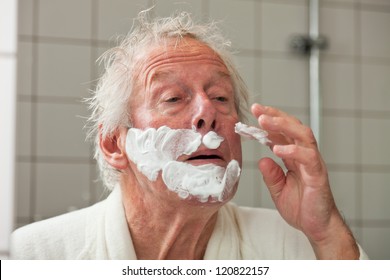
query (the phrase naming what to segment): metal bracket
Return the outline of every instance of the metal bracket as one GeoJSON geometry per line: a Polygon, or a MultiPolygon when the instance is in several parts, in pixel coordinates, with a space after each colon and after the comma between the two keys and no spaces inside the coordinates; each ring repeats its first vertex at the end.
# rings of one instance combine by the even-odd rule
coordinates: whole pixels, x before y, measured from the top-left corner
{"type": "Polygon", "coordinates": [[[295,35],[291,37],[290,44],[289,44],[292,50],[295,52],[305,55],[309,55],[312,49],[315,48],[321,50],[325,50],[328,46],[328,40],[323,36],[319,36],[315,38],[311,37],[307,35],[295,35]]]}

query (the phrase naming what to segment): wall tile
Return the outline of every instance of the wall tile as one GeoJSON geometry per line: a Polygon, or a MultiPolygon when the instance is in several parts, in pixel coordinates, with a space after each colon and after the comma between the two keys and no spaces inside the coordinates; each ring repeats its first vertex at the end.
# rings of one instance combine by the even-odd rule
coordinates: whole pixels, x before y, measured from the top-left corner
{"type": "Polygon", "coordinates": [[[343,4],[350,4],[358,2],[360,0],[322,0],[320,1],[326,3],[330,3],[334,4],[332,3],[343,4]]]}
{"type": "Polygon", "coordinates": [[[275,155],[273,153],[270,148],[264,146],[264,147],[261,148],[261,154],[259,158],[258,158],[256,162],[257,162],[262,158],[263,158],[267,157],[272,159],[284,169],[285,169],[285,167],[283,161],[275,155]]]}
{"type": "Polygon", "coordinates": [[[33,82],[33,48],[34,44],[26,42],[19,42],[18,45],[17,80],[17,94],[25,96],[31,96],[32,92],[33,82]]]}
{"type": "Polygon", "coordinates": [[[201,20],[202,18],[202,1],[194,0],[188,0],[181,2],[182,1],[172,0],[157,0],[156,5],[154,9],[154,13],[160,17],[166,17],[171,16],[174,12],[179,11],[183,11],[191,13],[192,17],[196,20],[201,20]]]}
{"type": "Polygon", "coordinates": [[[308,108],[308,103],[309,90],[308,87],[308,62],[304,59],[284,59],[263,57],[261,61],[261,78],[262,82],[261,87],[261,98],[263,104],[278,107],[289,107],[308,108]]]}
{"type": "Polygon", "coordinates": [[[362,160],[363,164],[381,164],[390,165],[390,150],[388,146],[390,142],[390,119],[363,119],[362,122],[362,160]]]}
{"type": "Polygon", "coordinates": [[[357,186],[356,173],[352,172],[333,171],[329,171],[329,179],[333,195],[337,206],[339,210],[343,216],[347,221],[353,219],[359,219],[358,212],[357,214],[356,208],[359,202],[357,200],[357,186]]]}
{"type": "Polygon", "coordinates": [[[257,87],[256,80],[260,78],[260,76],[255,70],[255,64],[260,63],[260,59],[254,56],[244,55],[239,53],[233,56],[233,58],[237,68],[248,88],[249,92],[249,104],[253,103],[255,99],[254,96],[258,95],[259,93],[259,88],[257,87]]]}
{"type": "Polygon", "coordinates": [[[96,85],[99,78],[103,75],[105,70],[104,67],[104,63],[101,59],[102,55],[109,49],[108,45],[107,47],[93,47],[92,50],[92,71],[91,75],[92,79],[91,78],[92,82],[90,86],[90,89],[94,89],[96,85]]]}
{"type": "Polygon", "coordinates": [[[360,246],[362,246],[363,250],[365,250],[364,246],[363,245],[362,231],[362,227],[361,227],[350,225],[349,225],[347,221],[347,225],[349,226],[353,234],[353,235],[360,246]]]}
{"type": "Polygon", "coordinates": [[[356,128],[357,124],[354,118],[326,116],[323,119],[322,144],[322,154],[326,163],[329,164],[352,164],[356,163],[357,157],[356,153],[357,149],[356,146],[357,144],[355,140],[356,136],[356,128]]]}
{"type": "Polygon", "coordinates": [[[268,147],[262,145],[256,141],[252,140],[244,139],[246,138],[242,137],[242,142],[243,160],[244,162],[257,163],[258,161],[265,152],[265,150],[268,150],[268,147]]]}
{"type": "Polygon", "coordinates": [[[33,21],[34,5],[36,1],[32,0],[19,0],[18,3],[18,34],[21,35],[32,35],[33,33],[33,21]]]}
{"type": "Polygon", "coordinates": [[[65,1],[61,0],[40,0],[38,5],[39,9],[39,35],[46,36],[64,38],[91,39],[91,15],[92,9],[91,0],[69,0],[65,1]]]}
{"type": "Polygon", "coordinates": [[[386,13],[381,11],[376,12],[374,11],[361,11],[361,47],[362,55],[365,56],[377,57],[390,58],[390,32],[383,26],[390,26],[390,13],[386,13]]]}
{"type": "Polygon", "coordinates": [[[231,40],[234,48],[243,49],[254,49],[255,43],[255,36],[257,36],[254,23],[256,14],[254,2],[250,1],[222,0],[214,0],[209,2],[210,4],[210,18],[216,21],[221,21],[220,25],[229,40],[231,40]]]}
{"type": "Polygon", "coordinates": [[[262,50],[273,51],[290,52],[289,44],[292,36],[296,34],[308,34],[308,9],[306,5],[294,5],[278,3],[265,2],[261,4],[260,23],[260,45],[262,50]]]}
{"type": "Polygon", "coordinates": [[[32,112],[31,108],[32,104],[29,102],[18,102],[17,105],[16,131],[16,156],[31,156],[31,124],[32,112]]]}
{"type": "Polygon", "coordinates": [[[389,184],[390,180],[390,174],[382,173],[372,173],[362,172],[363,182],[363,219],[372,219],[376,220],[381,219],[385,220],[390,221],[390,206],[389,202],[390,194],[390,188],[389,184]]]}
{"type": "Polygon", "coordinates": [[[272,199],[268,189],[265,183],[264,183],[262,175],[260,174],[259,178],[260,192],[260,204],[259,206],[263,208],[276,209],[276,207],[272,199]]]}
{"type": "Polygon", "coordinates": [[[322,92],[322,97],[323,107],[329,109],[347,109],[351,110],[355,109],[359,109],[357,103],[355,71],[356,64],[350,63],[345,63],[337,61],[323,59],[321,64],[321,75],[320,79],[322,92]]]}
{"type": "Polygon", "coordinates": [[[310,114],[308,110],[306,112],[305,110],[301,112],[293,112],[285,111],[288,113],[294,116],[299,120],[301,121],[303,125],[308,126],[310,126],[310,118],[309,114],[310,114]]]}
{"type": "Polygon", "coordinates": [[[119,35],[123,35],[127,34],[130,30],[133,24],[133,18],[135,18],[140,11],[149,8],[149,0],[134,0],[130,1],[126,0],[112,0],[108,1],[104,0],[98,0],[98,16],[97,14],[98,22],[97,28],[98,32],[98,37],[95,39],[106,40],[111,40],[115,39],[119,35]]]}
{"type": "Polygon", "coordinates": [[[390,227],[384,227],[382,228],[363,228],[362,233],[363,243],[363,247],[370,259],[375,260],[389,260],[390,242],[388,242],[390,234],[390,227]]]}
{"type": "Polygon", "coordinates": [[[362,64],[362,78],[361,82],[362,88],[362,109],[367,110],[377,110],[390,111],[390,71],[390,65],[362,64]]]}
{"type": "Polygon", "coordinates": [[[91,164],[90,167],[90,188],[91,202],[92,204],[96,202],[100,201],[104,199],[108,196],[110,192],[104,185],[101,179],[100,178],[100,174],[98,169],[97,164],[91,164]]]}
{"type": "Polygon", "coordinates": [[[388,0],[354,0],[357,1],[361,1],[359,2],[363,4],[378,5],[379,7],[384,6],[390,6],[390,1],[388,0]]]}
{"type": "Polygon", "coordinates": [[[38,219],[50,217],[80,208],[87,207],[89,200],[89,164],[64,164],[42,163],[37,163],[37,185],[36,208],[35,217],[38,219]]]}
{"type": "Polygon", "coordinates": [[[237,192],[233,200],[236,204],[243,206],[247,206],[252,207],[255,205],[257,199],[258,199],[255,194],[255,176],[257,175],[258,171],[257,171],[253,168],[253,164],[244,164],[243,167],[237,192]]]}
{"type": "Polygon", "coordinates": [[[32,165],[30,163],[18,162],[17,161],[15,173],[16,174],[15,181],[16,186],[15,195],[15,205],[16,209],[15,216],[19,218],[29,219],[31,214],[30,210],[31,202],[30,204],[31,198],[31,181],[30,170],[32,165]]]}
{"type": "Polygon", "coordinates": [[[75,97],[75,99],[79,100],[83,97],[88,96],[88,90],[91,84],[91,51],[90,47],[66,45],[48,44],[40,44],[39,47],[38,80],[38,95],[42,96],[59,97],[75,97]]]}
{"type": "Polygon", "coordinates": [[[339,9],[335,8],[321,7],[320,12],[320,34],[326,37],[329,41],[329,47],[324,52],[328,54],[347,55],[355,55],[355,50],[356,46],[355,41],[355,9],[339,9]]]}
{"type": "Polygon", "coordinates": [[[85,134],[83,130],[85,123],[84,117],[87,116],[86,108],[82,105],[60,104],[38,104],[37,135],[37,156],[75,157],[79,158],[82,157],[89,158],[89,144],[85,142],[85,134]]]}

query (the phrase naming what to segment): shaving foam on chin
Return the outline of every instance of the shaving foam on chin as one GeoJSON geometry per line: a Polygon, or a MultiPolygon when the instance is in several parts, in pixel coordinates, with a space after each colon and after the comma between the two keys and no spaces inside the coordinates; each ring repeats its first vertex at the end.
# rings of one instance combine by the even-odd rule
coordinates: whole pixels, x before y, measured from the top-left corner
{"type": "Polygon", "coordinates": [[[229,195],[233,190],[234,186],[238,180],[240,173],[240,168],[238,163],[236,160],[232,160],[226,168],[210,164],[198,166],[194,166],[189,164],[175,161],[171,161],[165,165],[162,173],[163,181],[171,191],[177,192],[179,196],[184,199],[191,195],[197,197],[200,202],[207,202],[209,198],[213,201],[222,201],[229,197],[229,195]]]}
{"type": "Polygon", "coordinates": [[[156,181],[160,170],[162,170],[162,178],[168,189],[175,192],[183,199],[193,196],[202,202],[213,201],[222,201],[230,197],[232,191],[239,178],[241,170],[236,160],[231,161],[226,168],[211,164],[196,166],[182,162],[176,161],[179,156],[184,154],[189,155],[195,152],[202,143],[210,149],[217,149],[224,139],[212,131],[208,133],[202,138],[201,134],[192,129],[172,129],[166,126],[163,126],[157,129],[151,128],[144,130],[133,128],[128,129],[126,141],[126,151],[129,159],[135,163],[139,171],[145,175],[151,181],[156,181]]]}

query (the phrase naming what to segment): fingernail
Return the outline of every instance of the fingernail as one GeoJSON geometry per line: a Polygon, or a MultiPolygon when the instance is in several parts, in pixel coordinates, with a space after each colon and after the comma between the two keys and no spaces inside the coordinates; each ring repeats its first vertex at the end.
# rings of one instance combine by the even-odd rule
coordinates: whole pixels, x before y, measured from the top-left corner
{"type": "Polygon", "coordinates": [[[274,149],[274,152],[284,153],[286,151],[286,147],[282,145],[275,145],[273,151],[274,149]]]}

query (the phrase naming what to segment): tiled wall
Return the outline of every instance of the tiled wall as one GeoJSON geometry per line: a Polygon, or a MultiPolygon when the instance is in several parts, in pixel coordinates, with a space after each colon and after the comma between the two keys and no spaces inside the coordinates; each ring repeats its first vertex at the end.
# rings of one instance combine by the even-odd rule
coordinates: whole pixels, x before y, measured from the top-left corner
{"type": "Polygon", "coordinates": [[[0,162],[1,171],[0,180],[0,260],[9,258],[9,237],[14,227],[14,198],[15,148],[16,102],[16,76],[17,54],[17,0],[0,1],[0,83],[0,90],[1,94],[0,109],[0,125],[1,129],[0,146],[0,153],[1,157],[0,162]]]}
{"type": "MultiPolygon", "coordinates": [[[[101,185],[93,181],[97,178],[95,164],[91,157],[91,149],[85,141],[82,129],[87,111],[79,100],[89,95],[88,89],[92,88],[99,72],[94,60],[110,45],[116,34],[126,33],[132,24],[132,19],[140,9],[156,3],[155,12],[163,17],[178,8],[191,11],[197,18],[221,20],[225,31],[239,51],[235,57],[252,93],[251,100],[278,107],[299,117],[304,123],[308,123],[309,99],[308,82],[308,60],[291,52],[288,46],[289,39],[294,33],[306,34],[308,30],[308,0],[220,0],[165,1],[139,0],[20,0],[19,27],[18,125],[17,158],[17,223],[21,225],[89,205],[104,196],[101,185]]],[[[329,48],[321,54],[321,76],[323,99],[323,127],[322,152],[327,163],[336,200],[343,215],[372,259],[390,259],[390,195],[390,148],[390,36],[390,0],[321,0],[320,30],[329,40],[329,48]]],[[[259,157],[271,154],[267,149],[247,141],[244,145],[244,169],[239,191],[235,201],[247,206],[274,207],[256,167],[259,157]]]]}

